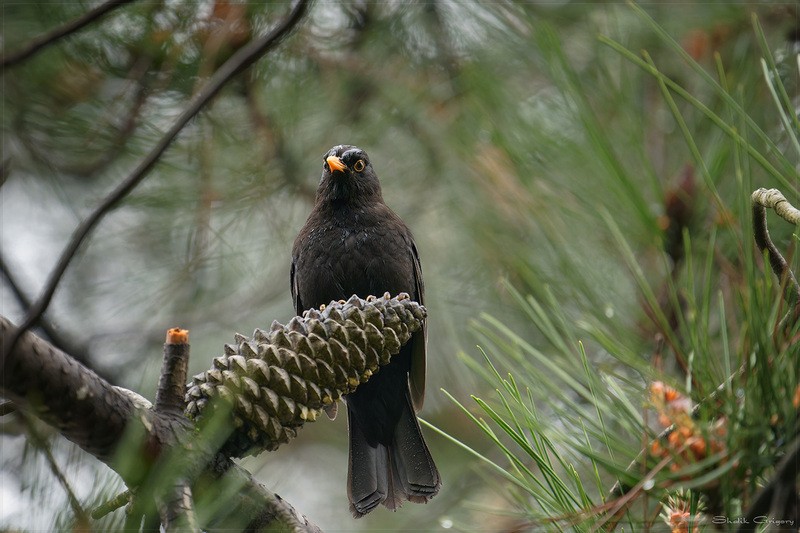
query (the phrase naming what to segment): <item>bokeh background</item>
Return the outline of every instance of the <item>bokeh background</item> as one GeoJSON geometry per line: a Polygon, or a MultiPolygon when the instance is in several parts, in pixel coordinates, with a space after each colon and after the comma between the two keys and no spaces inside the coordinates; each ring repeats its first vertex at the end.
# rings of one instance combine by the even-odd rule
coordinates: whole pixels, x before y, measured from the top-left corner
{"type": "MultiPolygon", "coordinates": [[[[544,435],[574,435],[564,406],[592,404],[571,390],[569,376],[608,375],[602,386],[641,417],[647,384],[657,372],[681,385],[691,383],[692,357],[715,354],[704,392],[746,353],[751,286],[758,286],[766,303],[780,297],[751,242],[748,201],[754,187],[780,187],[791,201],[797,200],[797,121],[782,122],[798,105],[798,8],[794,3],[730,2],[625,4],[613,2],[315,2],[292,36],[228,86],[180,135],[139,187],[103,220],[66,273],[39,331],[115,383],[152,398],[157,383],[164,331],[177,324],[191,331],[193,373],[202,371],[236,332],[246,333],[293,316],[288,278],[291,244],[311,208],[324,153],[334,144],[356,144],[369,152],[388,203],[412,228],[421,254],[429,313],[429,388],[423,418],[464,445],[425,429],[445,482],[441,494],[425,507],[408,504],[395,514],[381,509],[356,522],[348,515],[345,483],[347,452],[345,417],[308,424],[291,444],[243,462],[263,482],[328,531],[419,530],[507,531],[564,528],[541,518],[556,513],[474,454],[479,453],[515,476],[521,469],[441,388],[478,417],[488,415],[470,396],[493,397],[498,384],[483,354],[530,391],[544,435]],[[665,328],[682,325],[706,338],[685,334],[661,352],[665,328]],[[556,369],[531,356],[513,363],[528,342],[556,369]],[[786,101],[771,93],[777,87],[785,91],[786,101]]],[[[286,2],[166,1],[132,2],[2,73],[2,313],[19,323],[75,228],[147,154],[216,69],[236,50],[277,23],[289,11],[286,2]]],[[[43,453],[14,415],[1,418],[0,526],[7,531],[64,528],[71,522],[66,497],[43,453]]],[[[3,2],[2,45],[6,53],[92,8],[93,2],[3,2]]],[[[115,473],[41,426],[58,466],[87,508],[122,488],[115,473]]],[[[556,438],[544,455],[562,455],[580,472],[593,472],[592,462],[556,438]]],[[[615,478],[600,467],[586,500],[597,506],[615,478]]],[[[612,429],[635,457],[643,438],[623,424],[612,429]]],[[[773,238],[784,250],[793,248],[793,227],[775,222],[773,238]]],[[[97,531],[120,524],[112,515],[97,531]]]]}

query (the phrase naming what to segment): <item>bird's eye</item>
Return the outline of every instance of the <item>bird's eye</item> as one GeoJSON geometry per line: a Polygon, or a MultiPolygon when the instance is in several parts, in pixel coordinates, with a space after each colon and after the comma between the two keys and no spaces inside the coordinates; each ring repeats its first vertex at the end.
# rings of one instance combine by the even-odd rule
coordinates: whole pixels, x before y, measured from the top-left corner
{"type": "Polygon", "coordinates": [[[325,162],[324,160],[323,164],[323,168],[326,172],[327,171],[329,170],[329,166],[326,160],[325,162]]]}
{"type": "Polygon", "coordinates": [[[357,172],[360,172],[364,170],[365,166],[364,160],[360,159],[355,162],[355,163],[353,167],[357,172]]]}

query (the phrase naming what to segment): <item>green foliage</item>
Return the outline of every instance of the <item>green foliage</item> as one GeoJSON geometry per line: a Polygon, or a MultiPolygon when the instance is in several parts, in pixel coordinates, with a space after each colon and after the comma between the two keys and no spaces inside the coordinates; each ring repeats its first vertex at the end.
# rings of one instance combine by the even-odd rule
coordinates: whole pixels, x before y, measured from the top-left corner
{"type": "MultiPolygon", "coordinates": [[[[657,64],[671,64],[669,57],[655,61],[646,49],[640,54],[613,37],[601,35],[598,41],[650,76],[675,127],[667,138],[671,153],[682,153],[692,161],[679,182],[673,184],[645,170],[658,197],[650,199],[622,146],[608,139],[621,136],[600,120],[603,98],[593,99],[568,59],[555,30],[545,24],[537,30],[553,76],[585,130],[583,149],[593,150],[599,170],[593,175],[608,188],[602,196],[557,189],[545,205],[558,220],[547,227],[545,261],[555,261],[550,272],[527,258],[531,252],[523,248],[513,270],[518,276],[506,290],[527,320],[518,329],[486,314],[474,326],[485,361],[463,358],[496,392],[473,397],[476,407],[448,395],[489,439],[503,459],[465,447],[507,479],[506,496],[520,526],[559,530],[567,526],[580,531],[617,525],[635,530],[653,526],[660,505],[668,525],[677,528],[673,512],[709,526],[712,517],[741,518],[798,432],[797,395],[800,373],[797,322],[786,332],[777,326],[788,309],[774,276],[753,247],[749,198],[754,186],[776,186],[797,198],[797,116],[788,89],[779,72],[759,20],[754,15],[752,34],[764,59],[732,67],[726,55],[716,54],[713,63],[700,64],[638,5],[629,7],[660,41],[662,53],[675,54],[685,66],[678,81],[657,64]],[[591,247],[557,253],[557,243],[572,244],[575,219],[592,226],[592,238],[606,242],[606,253],[599,258],[591,247]],[[676,388],[664,402],[663,381],[676,388]],[[622,283],[637,294],[607,289],[622,283]],[[680,80],[688,69],[698,80],[680,80]]],[[[770,222],[775,234],[784,236],[793,228],[780,220],[770,222]]],[[[552,186],[562,177],[548,167],[541,178],[552,186]]],[[[549,186],[524,183],[524,192],[532,194],[549,186]]],[[[542,244],[534,239],[534,249],[541,254],[542,244]]]]}
{"type": "MultiPolygon", "coordinates": [[[[635,502],[619,525],[629,528],[654,520],[667,494],[707,513],[740,514],[797,428],[791,398],[798,372],[796,347],[774,327],[786,313],[779,287],[752,246],[749,195],[755,187],[779,187],[791,202],[798,197],[797,61],[787,34],[798,22],[791,6],[721,3],[628,5],[604,3],[316,3],[296,34],[225,89],[183,132],[148,177],[90,238],[57,293],[48,320],[82,338],[93,364],[147,396],[155,387],[164,329],[178,323],[192,329],[193,372],[206,369],[222,338],[292,316],[287,274],[291,242],[310,208],[324,152],[336,143],[355,143],[368,150],[381,178],[386,202],[410,223],[421,251],[429,313],[429,387],[442,386],[456,402],[429,389],[425,415],[435,427],[459,440],[431,439],[432,452],[443,472],[444,489],[431,503],[353,521],[346,510],[344,419],[304,429],[291,446],[247,463],[267,484],[324,527],[331,530],[535,527],[589,529],[624,500],[609,490],[619,480],[635,502]],[[715,453],[676,472],[638,454],[661,430],[648,406],[647,386],[663,380],[698,405],[694,425],[707,434],[724,415],[726,463],[715,453]],[[472,358],[470,330],[476,334],[486,357],[472,358]],[[718,501],[708,501],[712,481],[719,480],[718,501]],[[491,468],[471,468],[477,455],[491,468]]],[[[2,251],[24,292],[33,295],[71,230],[147,153],[218,65],[241,43],[273,26],[286,12],[285,3],[133,2],[3,73],[3,207],[2,251]]],[[[3,50],[8,51],[91,8],[91,3],[4,4],[3,50]]],[[[4,485],[24,488],[25,508],[58,508],[46,467],[11,452],[3,463],[4,485]]],[[[117,493],[114,482],[82,483],[94,467],[62,441],[78,497],[88,507],[117,493]]],[[[793,228],[770,216],[772,238],[795,264],[793,228]]],[[[52,527],[19,515],[2,515],[0,527],[52,527]]],[[[4,451],[25,447],[5,420],[4,451]]],[[[120,525],[118,512],[99,524],[103,531],[120,525]]],[[[208,493],[198,509],[227,502],[208,493]]]]}

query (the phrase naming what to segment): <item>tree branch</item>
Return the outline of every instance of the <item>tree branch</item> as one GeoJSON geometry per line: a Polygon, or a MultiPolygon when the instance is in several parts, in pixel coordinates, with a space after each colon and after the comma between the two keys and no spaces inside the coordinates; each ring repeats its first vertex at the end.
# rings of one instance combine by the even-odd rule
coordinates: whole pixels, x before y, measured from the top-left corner
{"type": "Polygon", "coordinates": [[[155,407],[156,411],[165,414],[182,415],[185,408],[185,402],[184,397],[188,371],[189,354],[188,331],[177,328],[173,328],[167,332],[167,340],[164,346],[164,355],[161,376],[156,395],[155,407]]]}
{"type": "Polygon", "coordinates": [[[161,512],[161,520],[165,533],[201,533],[194,507],[194,501],[191,487],[185,483],[181,483],[176,485],[174,493],[161,512]]]}
{"type": "MultiPolygon", "coordinates": [[[[249,472],[222,454],[215,456],[215,462],[209,470],[214,474],[212,481],[227,487],[236,487],[236,498],[227,509],[221,509],[218,516],[203,527],[209,533],[229,533],[231,524],[241,527],[247,532],[259,532],[275,527],[275,524],[281,524],[289,530],[310,533],[321,533],[321,529],[296,510],[293,506],[276,494],[269,491],[254,479],[249,472]]],[[[200,483],[200,489],[213,490],[212,495],[218,495],[218,485],[207,483],[200,483]]],[[[196,484],[195,498],[200,499],[199,491],[196,484]]]]}
{"type": "Polygon", "coordinates": [[[766,516],[776,520],[796,520],[796,517],[788,516],[786,512],[792,508],[791,502],[786,501],[787,493],[795,498],[797,497],[796,481],[800,467],[800,436],[797,436],[788,448],[785,455],[776,467],[775,474],[771,481],[760,491],[751,505],[736,533],[742,533],[756,531],[759,522],[756,518],[766,516]]]}
{"type": "Polygon", "coordinates": [[[313,205],[317,191],[304,180],[299,178],[297,170],[299,166],[296,161],[293,161],[292,156],[286,145],[285,139],[281,132],[274,128],[268,115],[260,109],[256,93],[256,81],[253,76],[247,75],[243,85],[243,96],[250,113],[251,124],[257,136],[264,145],[263,156],[267,165],[276,160],[279,167],[278,174],[285,184],[297,191],[302,198],[313,205]]]}
{"type": "MultiPolygon", "coordinates": [[[[160,380],[157,390],[154,408],[159,415],[182,418],[185,407],[184,393],[188,370],[190,351],[188,340],[188,331],[178,328],[171,328],[167,333],[160,380]]],[[[159,513],[164,531],[170,533],[181,531],[200,533],[194,508],[194,504],[190,482],[185,476],[180,476],[175,481],[159,505],[159,513]]],[[[198,466],[204,467],[203,462],[198,462],[198,466]]]]}
{"type": "Polygon", "coordinates": [[[56,41],[80,30],[86,26],[119,7],[132,2],[134,0],[110,0],[99,5],[78,18],[64,24],[47,33],[35,38],[20,50],[7,53],[4,52],[0,60],[0,69],[14,66],[31,57],[56,41]]]}
{"type": "MultiPolygon", "coordinates": [[[[113,386],[50,344],[29,332],[25,332],[0,369],[0,394],[12,399],[19,406],[58,429],[62,435],[114,469],[129,487],[140,487],[144,482],[151,483],[147,478],[154,466],[168,458],[190,456],[194,460],[204,457],[203,445],[198,447],[188,419],[162,415],[150,408],[149,402],[132,391],[113,386]],[[137,433],[142,436],[133,447],[126,447],[124,461],[115,462],[115,453],[122,444],[132,446],[128,436],[137,433]],[[177,443],[171,450],[171,443],[177,443]]],[[[268,526],[285,530],[318,532],[319,528],[300,515],[284,500],[268,491],[247,472],[222,455],[212,453],[202,465],[198,483],[192,488],[219,496],[219,484],[238,488],[232,494],[230,504],[216,512],[203,527],[206,531],[224,531],[240,525],[256,524],[260,530],[268,526]]],[[[5,317],[0,317],[0,342],[4,343],[15,328],[5,317]]]]}
{"type": "Polygon", "coordinates": [[[779,190],[760,188],[752,193],[753,224],[754,236],[757,246],[761,252],[767,251],[772,270],[786,288],[786,298],[792,309],[800,305],[800,285],[785,259],[771,240],[768,229],[766,215],[766,208],[772,208],[780,216],[789,223],[796,225],[800,224],[800,211],[793,207],[779,190]]]}
{"type": "MultiPolygon", "coordinates": [[[[88,348],[82,343],[74,341],[71,335],[62,333],[57,325],[52,324],[44,314],[38,325],[51,343],[83,364],[91,368],[106,380],[114,380],[117,376],[96,367],[90,356],[88,348]]],[[[6,280],[23,313],[27,313],[31,306],[31,301],[22,289],[5,260],[5,254],[0,249],[0,273],[6,280]]]]}
{"type": "MultiPolygon", "coordinates": [[[[52,345],[31,333],[27,333],[20,338],[15,347],[0,368],[0,380],[2,395],[13,401],[20,407],[27,406],[35,415],[56,428],[68,439],[104,462],[110,462],[113,452],[135,411],[134,401],[95,373],[52,345]]],[[[4,345],[16,329],[5,317],[0,317],[0,336],[4,345]]]]}
{"type": "Polygon", "coordinates": [[[271,31],[238,50],[219,68],[157,144],[126,179],[122,181],[76,229],[54,268],[50,274],[43,290],[14,334],[8,338],[2,355],[4,360],[23,333],[37,323],[48,306],[64,273],[83,242],[106,215],[141,182],[181,131],[213,98],[234,77],[280,43],[300,21],[307,10],[308,0],[298,0],[287,17],[271,31]]]}
{"type": "MultiPolygon", "coordinates": [[[[191,387],[185,387],[189,340],[184,330],[170,329],[155,408],[135,392],[113,386],[31,332],[25,332],[0,368],[0,393],[60,430],[63,435],[114,469],[134,492],[130,526],[138,529],[142,515],[154,531],[159,511],[166,527],[192,526],[195,516],[189,498],[218,499],[221,493],[233,496],[200,526],[208,531],[242,528],[253,532],[277,526],[294,531],[320,531],[278,496],[270,493],[230,460],[230,456],[276,448],[289,440],[306,421],[313,421],[323,408],[368,380],[423,326],[427,311],[403,292],[393,298],[387,293],[382,297],[352,298],[308,311],[284,325],[274,322],[269,332],[257,329],[252,339],[237,334],[235,344],[226,345],[224,355],[214,358],[212,368],[194,377],[191,387]],[[189,403],[184,417],[182,393],[189,403]]],[[[6,341],[16,328],[6,319],[0,316],[0,341],[6,341]]]]}
{"type": "Polygon", "coordinates": [[[52,453],[49,442],[45,439],[35,425],[32,417],[26,413],[21,413],[26,430],[34,445],[41,452],[49,466],[52,473],[64,490],[67,496],[69,504],[75,516],[77,524],[82,528],[88,528],[89,524],[89,515],[84,509],[68,481],[59,467],[57,462],[52,453]]]}
{"type": "Polygon", "coordinates": [[[126,490],[113,498],[103,503],[91,511],[91,518],[97,520],[127,504],[132,500],[132,493],[130,490],[126,490]]]}

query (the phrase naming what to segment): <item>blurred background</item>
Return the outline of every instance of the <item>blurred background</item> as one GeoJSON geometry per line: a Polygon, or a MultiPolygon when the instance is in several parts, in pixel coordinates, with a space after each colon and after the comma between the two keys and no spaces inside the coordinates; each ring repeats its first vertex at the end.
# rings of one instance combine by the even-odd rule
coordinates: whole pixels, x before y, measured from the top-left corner
{"type": "MultiPolygon", "coordinates": [[[[431,2],[315,2],[290,38],[233,81],[186,127],[141,185],[102,221],[67,272],[38,331],[111,381],[152,399],[157,384],[164,330],[178,325],[191,331],[193,374],[202,371],[233,337],[293,316],[288,277],[292,241],[311,209],[324,153],[335,144],[355,144],[367,150],[382,182],[385,201],[412,227],[422,259],[429,313],[429,387],[422,417],[442,432],[424,429],[445,481],[441,494],[425,507],[408,504],[395,514],[381,509],[356,522],[348,513],[345,486],[347,455],[345,417],[308,424],[288,446],[243,461],[245,467],[326,531],[413,530],[516,531],[567,527],[553,518],[602,504],[616,477],[586,450],[602,441],[614,463],[624,467],[636,456],[649,425],[643,413],[648,383],[658,376],[699,400],[754,351],[753,326],[763,317],[764,330],[780,296],[751,241],[749,197],[755,187],[779,187],[791,202],[797,201],[798,7],[789,3],[736,2],[626,4],[572,2],[431,2]],[[583,477],[574,506],[555,507],[539,494],[542,464],[506,431],[482,427],[468,416],[494,418],[471,394],[498,405],[510,371],[529,418],[518,434],[541,446],[540,455],[583,477]],[[615,444],[579,424],[605,417],[615,444]]],[[[3,72],[1,197],[2,314],[19,323],[75,228],[153,147],[210,76],[234,51],[275,25],[289,11],[287,3],[163,0],[127,4],[3,72]]],[[[52,465],[13,415],[1,418],[0,528],[29,531],[67,528],[72,514],[52,465]]],[[[3,3],[2,46],[6,54],[93,8],[93,2],[3,3]]],[[[113,472],[42,426],[51,455],[82,502],[89,508],[123,488],[113,472]]],[[[776,455],[797,428],[791,417],[791,382],[774,407],[789,426],[771,449],[776,455]]],[[[771,234],[781,250],[793,249],[792,227],[775,220],[771,234]]],[[[798,352],[792,344],[773,347],[774,355],[798,352]]],[[[121,519],[112,515],[97,530],[111,530],[121,519]]],[[[728,407],[738,409],[733,390],[728,407]]]]}

